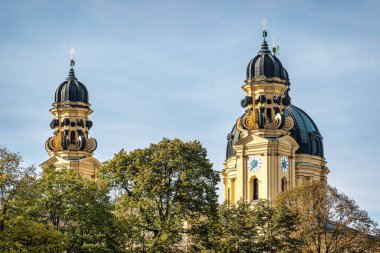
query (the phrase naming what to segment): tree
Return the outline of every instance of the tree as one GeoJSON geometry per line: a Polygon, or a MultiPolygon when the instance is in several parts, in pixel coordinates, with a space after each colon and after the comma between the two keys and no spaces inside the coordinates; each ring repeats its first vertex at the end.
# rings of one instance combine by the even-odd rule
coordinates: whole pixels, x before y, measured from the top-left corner
{"type": "Polygon", "coordinates": [[[228,206],[225,203],[220,209],[220,221],[222,225],[222,233],[221,244],[222,252],[240,252],[244,253],[249,252],[255,252],[256,248],[256,239],[258,232],[256,229],[256,219],[254,211],[250,204],[240,201],[236,205],[228,206]]]}
{"type": "Polygon", "coordinates": [[[297,248],[300,243],[289,235],[294,231],[296,222],[296,216],[290,212],[285,206],[277,209],[271,206],[269,202],[265,200],[261,200],[256,203],[252,204],[240,201],[235,205],[231,206],[223,205],[220,210],[220,221],[222,225],[221,252],[255,252],[259,253],[266,252],[298,252],[297,248]]]}
{"type": "Polygon", "coordinates": [[[38,181],[34,166],[25,168],[19,167],[22,159],[19,154],[10,152],[5,148],[0,148],[0,252],[62,252],[65,248],[67,244],[67,239],[63,234],[46,224],[42,224],[37,221],[38,217],[34,211],[35,204],[39,196],[36,190],[38,181]]]}
{"type": "Polygon", "coordinates": [[[207,152],[198,141],[184,142],[177,139],[173,140],[164,139],[157,144],[151,144],[148,148],[135,150],[129,153],[122,150],[101,169],[101,174],[119,194],[117,198],[117,214],[124,219],[124,224],[128,225],[128,230],[133,232],[131,238],[127,244],[132,250],[144,252],[171,252],[183,250],[193,245],[202,245],[202,247],[211,247],[211,243],[207,243],[208,238],[202,238],[203,244],[195,234],[199,232],[202,225],[208,222],[217,216],[217,201],[216,186],[219,180],[219,174],[212,169],[212,165],[207,158],[207,152]],[[194,240],[182,240],[188,236],[194,240]]]}
{"type": "Polygon", "coordinates": [[[15,214],[17,208],[21,207],[15,203],[18,201],[23,201],[29,199],[28,195],[30,191],[25,191],[25,186],[34,181],[35,173],[34,167],[29,167],[25,168],[19,167],[22,160],[21,156],[19,154],[10,152],[5,148],[0,148],[0,232],[4,230],[4,224],[8,218],[9,219],[11,214],[15,214]]]}
{"type": "Polygon", "coordinates": [[[313,184],[297,188],[286,192],[278,199],[277,204],[282,205],[286,205],[293,213],[297,213],[299,218],[299,222],[294,236],[298,237],[303,242],[303,250],[307,252],[323,252],[327,253],[350,252],[369,252],[376,249],[379,245],[379,231],[375,222],[369,217],[367,213],[359,208],[355,201],[349,198],[345,195],[337,191],[337,189],[323,183],[313,183],[313,184]]]}
{"type": "Polygon", "coordinates": [[[38,209],[40,216],[51,224],[58,230],[67,235],[69,239],[68,252],[120,252],[118,241],[117,221],[113,217],[113,206],[108,195],[109,191],[106,185],[99,181],[95,181],[81,177],[76,171],[65,169],[58,170],[53,167],[48,167],[43,173],[39,185],[39,191],[41,195],[38,201],[38,209]]]}
{"type": "Polygon", "coordinates": [[[63,234],[50,225],[39,223],[22,216],[16,216],[18,217],[13,217],[4,223],[4,230],[0,234],[0,251],[4,253],[22,252],[29,253],[40,253],[63,252],[67,249],[68,237],[63,234]]]}

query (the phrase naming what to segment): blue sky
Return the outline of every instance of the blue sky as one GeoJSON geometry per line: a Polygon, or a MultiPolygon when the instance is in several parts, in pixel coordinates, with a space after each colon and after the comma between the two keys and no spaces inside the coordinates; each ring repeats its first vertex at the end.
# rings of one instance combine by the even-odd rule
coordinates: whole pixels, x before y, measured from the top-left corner
{"type": "Polygon", "coordinates": [[[307,112],[317,124],[324,138],[325,154],[330,169],[329,182],[354,199],[380,223],[380,167],[379,131],[380,125],[380,81],[378,65],[380,54],[377,47],[380,43],[380,1],[307,1],[299,0],[257,1],[62,1],[4,1],[0,1],[0,145],[23,155],[25,165],[40,164],[48,158],[43,143],[53,133],[49,127],[52,116],[49,111],[54,98],[55,89],[67,76],[69,68],[69,48],[76,48],[76,76],[87,86],[94,113],[92,117],[94,124],[91,134],[100,143],[95,156],[101,161],[109,159],[122,148],[129,150],[146,146],[165,137],[186,140],[199,139],[207,149],[216,170],[221,170],[225,158],[226,136],[243,110],[239,104],[244,95],[242,87],[247,64],[258,52],[261,41],[261,17],[267,17],[269,37],[276,36],[281,49],[280,59],[290,74],[292,102],[307,112]]]}

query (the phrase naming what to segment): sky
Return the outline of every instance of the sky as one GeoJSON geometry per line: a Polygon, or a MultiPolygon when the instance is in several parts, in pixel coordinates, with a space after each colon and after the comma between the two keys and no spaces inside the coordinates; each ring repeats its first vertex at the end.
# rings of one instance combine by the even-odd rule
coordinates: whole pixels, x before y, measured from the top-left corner
{"type": "Polygon", "coordinates": [[[268,0],[234,1],[223,0],[111,1],[83,1],[1,0],[0,8],[0,145],[23,156],[24,166],[40,164],[49,158],[44,148],[45,140],[53,134],[49,124],[53,117],[49,112],[57,86],[66,79],[69,69],[69,48],[75,47],[76,77],[87,86],[93,111],[91,118],[95,124],[90,133],[99,143],[94,156],[103,162],[109,159],[122,148],[129,151],[158,142],[164,137],[185,140],[199,140],[208,151],[208,155],[216,170],[222,170],[226,148],[226,137],[236,120],[244,111],[239,104],[244,95],[242,88],[247,64],[258,52],[261,42],[261,19],[266,16],[269,41],[275,35],[280,47],[280,60],[290,75],[292,103],[305,111],[313,118],[324,138],[325,157],[330,171],[328,182],[352,198],[380,224],[380,151],[379,147],[380,139],[380,84],[379,69],[380,53],[376,46],[380,44],[380,1],[338,1],[268,0]]]}

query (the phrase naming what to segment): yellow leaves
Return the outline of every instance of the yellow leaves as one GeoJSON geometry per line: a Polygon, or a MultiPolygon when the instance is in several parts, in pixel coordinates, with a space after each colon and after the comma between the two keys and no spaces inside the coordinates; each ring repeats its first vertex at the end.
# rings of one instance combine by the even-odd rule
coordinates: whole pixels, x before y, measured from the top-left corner
{"type": "Polygon", "coordinates": [[[9,177],[9,175],[4,173],[0,173],[0,181],[6,181],[9,177]]]}
{"type": "Polygon", "coordinates": [[[330,252],[334,253],[350,251],[361,252],[363,248],[369,249],[373,249],[372,243],[368,235],[376,234],[376,223],[368,217],[367,213],[359,209],[355,202],[342,193],[338,192],[337,189],[323,183],[314,183],[291,190],[281,195],[276,202],[276,206],[285,205],[294,213],[298,215],[299,221],[295,235],[302,239],[305,242],[304,249],[309,252],[316,252],[318,248],[325,252],[330,252]]]}

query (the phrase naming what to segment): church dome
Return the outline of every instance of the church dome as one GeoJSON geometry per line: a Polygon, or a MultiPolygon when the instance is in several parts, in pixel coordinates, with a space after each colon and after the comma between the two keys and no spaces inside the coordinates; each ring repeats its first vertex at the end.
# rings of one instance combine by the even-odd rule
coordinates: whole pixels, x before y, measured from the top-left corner
{"type": "Polygon", "coordinates": [[[78,80],[75,76],[74,68],[70,68],[69,75],[65,81],[59,85],[55,93],[55,101],[56,103],[61,102],[78,102],[89,103],[88,100],[88,92],[85,86],[80,82],[78,80]]]}
{"type": "Polygon", "coordinates": [[[261,78],[279,78],[285,80],[288,85],[289,83],[289,78],[288,73],[278,58],[268,49],[268,43],[264,40],[260,50],[257,56],[252,59],[249,63],[247,67],[247,79],[252,79],[260,77],[261,78]]]}
{"type": "MultiPolygon", "coordinates": [[[[285,106],[285,116],[291,116],[294,121],[294,127],[291,129],[290,134],[297,142],[300,148],[295,152],[298,154],[305,154],[317,156],[324,157],[323,146],[323,138],[320,133],[316,125],[309,115],[299,108],[293,105],[285,106]]],[[[232,146],[241,138],[240,133],[237,129],[235,124],[232,130],[228,135],[227,140],[228,140],[226,154],[227,159],[232,156],[236,154],[232,146]]]]}

